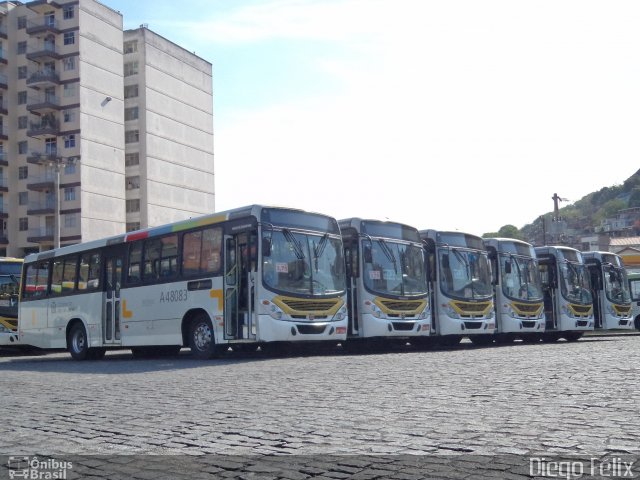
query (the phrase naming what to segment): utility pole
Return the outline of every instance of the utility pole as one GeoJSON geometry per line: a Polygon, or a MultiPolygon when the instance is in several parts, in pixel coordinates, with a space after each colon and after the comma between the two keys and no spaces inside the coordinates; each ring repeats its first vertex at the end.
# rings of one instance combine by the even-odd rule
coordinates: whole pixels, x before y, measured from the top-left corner
{"type": "Polygon", "coordinates": [[[54,170],[56,174],[55,181],[55,215],[54,219],[56,226],[54,232],[54,248],[60,248],[61,236],[61,224],[60,213],[61,211],[60,178],[61,169],[69,165],[77,164],[79,157],[55,157],[50,160],[49,164],[54,170]]]}

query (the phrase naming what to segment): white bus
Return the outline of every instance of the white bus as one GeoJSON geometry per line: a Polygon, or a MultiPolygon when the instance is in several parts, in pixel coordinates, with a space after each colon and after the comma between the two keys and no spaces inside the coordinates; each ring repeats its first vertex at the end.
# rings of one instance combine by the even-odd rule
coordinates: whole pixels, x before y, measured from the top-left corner
{"type": "Polygon", "coordinates": [[[349,316],[349,323],[347,344],[352,345],[372,343],[380,344],[391,341],[405,342],[409,339],[416,344],[429,337],[431,323],[424,253],[418,230],[403,224],[385,221],[350,218],[339,221],[345,252],[349,316]]]}
{"type": "Polygon", "coordinates": [[[455,346],[465,335],[475,344],[487,344],[492,342],[495,329],[495,320],[491,271],[488,253],[481,238],[467,233],[423,230],[420,233],[427,256],[427,269],[430,286],[432,313],[432,334],[436,334],[438,343],[455,346]]]}
{"type": "Polygon", "coordinates": [[[18,319],[19,283],[20,281],[23,259],[10,257],[0,257],[0,346],[9,346],[18,344],[17,324],[18,319]]]}
{"type": "Polygon", "coordinates": [[[526,341],[541,341],[545,326],[542,286],[535,251],[532,245],[521,240],[505,238],[485,238],[484,242],[489,252],[489,257],[492,263],[492,268],[496,314],[496,340],[501,341],[512,341],[517,338],[526,341]]]}
{"type": "Polygon", "coordinates": [[[209,358],[227,351],[229,347],[240,349],[291,342],[339,342],[347,338],[347,315],[343,248],[337,221],[329,216],[292,209],[254,205],[109,238],[26,256],[19,314],[19,334],[21,343],[44,348],[67,348],[75,360],[103,357],[106,348],[131,348],[135,355],[154,353],[177,353],[182,346],[188,346],[197,358],[209,358]]]}
{"type": "Polygon", "coordinates": [[[630,330],[634,328],[634,324],[632,312],[631,295],[627,275],[620,256],[611,252],[590,251],[582,253],[586,265],[590,274],[590,281],[593,300],[595,329],[611,330],[616,329],[630,330]]]}
{"type": "Polygon", "coordinates": [[[538,259],[543,289],[546,323],[543,341],[555,341],[562,337],[568,341],[575,341],[582,337],[584,331],[594,331],[594,320],[592,298],[590,287],[589,274],[581,252],[573,248],[564,246],[543,246],[534,248],[538,259]]]}
{"type": "Polygon", "coordinates": [[[632,316],[634,320],[634,327],[638,330],[640,330],[640,272],[631,272],[627,271],[629,285],[632,303],[632,316]]]}

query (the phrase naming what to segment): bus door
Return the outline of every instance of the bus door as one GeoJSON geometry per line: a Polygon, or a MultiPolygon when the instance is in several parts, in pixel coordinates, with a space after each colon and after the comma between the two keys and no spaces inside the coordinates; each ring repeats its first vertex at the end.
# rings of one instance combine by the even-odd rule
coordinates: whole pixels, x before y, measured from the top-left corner
{"type": "Polygon", "coordinates": [[[348,324],[349,322],[349,336],[359,336],[359,316],[358,303],[359,299],[357,289],[359,273],[358,237],[350,242],[345,242],[344,248],[346,265],[348,274],[347,275],[348,282],[347,289],[347,303],[349,307],[348,324]]]}
{"type": "Polygon", "coordinates": [[[557,283],[556,264],[554,261],[549,261],[545,259],[540,261],[539,266],[542,283],[543,293],[544,312],[546,319],[545,330],[554,330],[558,327],[557,322],[556,297],[558,285],[557,283]]]}
{"type": "Polygon", "coordinates": [[[224,333],[225,339],[255,339],[255,325],[254,321],[255,307],[254,297],[255,293],[256,247],[257,237],[255,233],[245,232],[233,235],[225,235],[225,264],[224,287],[224,333]]]}
{"type": "Polygon", "coordinates": [[[104,344],[121,344],[121,327],[120,323],[121,301],[121,289],[123,278],[123,270],[124,254],[120,249],[106,252],[103,262],[103,277],[104,281],[102,329],[103,329],[104,344]]]}

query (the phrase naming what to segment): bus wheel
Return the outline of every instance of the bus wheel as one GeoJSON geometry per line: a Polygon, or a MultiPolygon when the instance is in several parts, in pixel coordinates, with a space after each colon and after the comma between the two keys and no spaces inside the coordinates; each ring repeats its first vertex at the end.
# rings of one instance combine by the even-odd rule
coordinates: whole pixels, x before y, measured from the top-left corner
{"type": "Polygon", "coordinates": [[[69,333],[67,339],[67,347],[70,354],[74,360],[81,360],[90,359],[87,333],[83,324],[79,322],[74,324],[69,333]]]}
{"type": "Polygon", "coordinates": [[[583,332],[565,332],[567,333],[563,334],[563,338],[568,342],[574,342],[578,340],[583,336],[583,332]]]}
{"type": "Polygon", "coordinates": [[[446,336],[439,337],[437,340],[438,345],[447,347],[456,346],[461,343],[462,337],[458,335],[444,335],[446,336]]]}
{"type": "Polygon", "coordinates": [[[216,345],[211,321],[206,314],[201,313],[195,317],[191,324],[189,340],[190,349],[194,357],[201,359],[209,359],[220,355],[222,350],[218,347],[216,345]]]}
{"type": "Polygon", "coordinates": [[[87,358],[93,360],[99,360],[101,359],[105,356],[106,352],[106,348],[91,348],[89,350],[87,358]]]}
{"type": "Polygon", "coordinates": [[[494,339],[493,335],[490,335],[484,334],[482,335],[473,335],[469,336],[469,338],[474,345],[481,346],[489,345],[493,343],[494,339]]]}
{"type": "Polygon", "coordinates": [[[544,333],[542,337],[542,341],[547,343],[556,342],[560,337],[561,336],[557,333],[544,333]]]}

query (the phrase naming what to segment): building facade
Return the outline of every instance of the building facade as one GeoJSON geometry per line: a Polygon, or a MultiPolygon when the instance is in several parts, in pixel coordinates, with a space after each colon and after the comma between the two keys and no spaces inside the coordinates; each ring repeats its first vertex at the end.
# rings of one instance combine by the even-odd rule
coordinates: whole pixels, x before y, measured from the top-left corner
{"type": "Polygon", "coordinates": [[[146,28],[123,32],[123,15],[94,0],[35,0],[30,2],[1,2],[0,7],[0,211],[2,218],[0,237],[0,255],[21,256],[28,253],[123,233],[128,229],[157,225],[214,211],[211,65],[146,28]]]}

